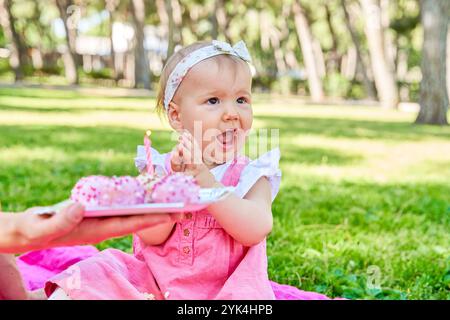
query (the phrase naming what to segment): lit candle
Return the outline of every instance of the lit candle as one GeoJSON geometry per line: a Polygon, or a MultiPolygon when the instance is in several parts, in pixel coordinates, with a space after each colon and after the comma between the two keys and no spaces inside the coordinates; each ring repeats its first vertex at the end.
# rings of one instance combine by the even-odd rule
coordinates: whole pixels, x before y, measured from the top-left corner
{"type": "Polygon", "coordinates": [[[149,175],[153,175],[154,174],[154,170],[152,162],[151,153],[151,139],[150,141],[151,130],[147,130],[145,135],[144,136],[144,144],[146,155],[146,160],[147,164],[146,166],[147,172],[149,175]]]}

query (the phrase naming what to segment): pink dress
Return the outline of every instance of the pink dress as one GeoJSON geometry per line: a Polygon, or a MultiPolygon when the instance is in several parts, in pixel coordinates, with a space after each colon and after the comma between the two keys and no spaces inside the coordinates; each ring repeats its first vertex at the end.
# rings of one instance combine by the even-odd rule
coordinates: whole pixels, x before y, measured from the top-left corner
{"type": "MultiPolygon", "coordinates": [[[[134,257],[116,249],[107,249],[95,256],[80,262],[50,280],[46,285],[46,291],[48,295],[58,286],[72,299],[276,299],[267,272],[266,240],[252,247],[245,247],[228,235],[211,214],[205,211],[185,214],[185,219],[175,225],[174,229],[166,242],[157,246],[145,246],[136,235],[134,241],[134,257]]],[[[225,186],[236,186],[235,193],[242,198],[260,177],[267,176],[272,186],[272,197],[274,198],[278,190],[281,173],[278,168],[279,150],[275,149],[258,159],[250,162],[240,158],[219,167],[212,173],[217,177],[222,174],[221,181],[225,186]]],[[[165,155],[161,155],[154,151],[153,158],[158,169],[167,171],[167,163],[165,155]]],[[[139,151],[135,163],[140,167],[139,151]]]]}

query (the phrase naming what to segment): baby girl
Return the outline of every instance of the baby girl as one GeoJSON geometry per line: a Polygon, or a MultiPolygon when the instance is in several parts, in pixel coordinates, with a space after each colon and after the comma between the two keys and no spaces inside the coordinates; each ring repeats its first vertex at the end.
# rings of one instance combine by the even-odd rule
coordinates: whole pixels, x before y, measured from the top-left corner
{"type": "MultiPolygon", "coordinates": [[[[115,249],[108,249],[95,256],[78,263],[49,281],[46,286],[46,293],[53,299],[275,299],[269,280],[267,270],[266,238],[272,229],[273,222],[271,205],[279,189],[281,173],[278,167],[279,150],[275,149],[253,160],[240,155],[253,121],[251,86],[252,78],[250,66],[251,58],[243,41],[234,46],[218,41],[194,43],[183,48],[170,57],[162,72],[157,104],[158,111],[166,116],[172,128],[180,134],[179,142],[170,153],[162,154],[152,148],[152,157],[156,172],[162,174],[178,172],[193,176],[202,188],[233,186],[235,191],[225,199],[210,205],[203,211],[185,213],[179,221],[166,223],[141,231],[134,235],[134,256],[115,249]]],[[[146,160],[144,148],[139,145],[136,165],[140,171],[145,170],[146,160]]]]}

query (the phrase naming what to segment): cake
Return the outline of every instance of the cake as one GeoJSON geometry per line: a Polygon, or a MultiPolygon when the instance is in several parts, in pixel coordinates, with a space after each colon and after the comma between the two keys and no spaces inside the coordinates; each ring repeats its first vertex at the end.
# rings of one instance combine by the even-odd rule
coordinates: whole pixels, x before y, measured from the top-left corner
{"type": "Polygon", "coordinates": [[[156,202],[165,202],[163,203],[175,202],[194,203],[199,201],[199,195],[200,187],[192,176],[188,176],[181,173],[175,173],[162,177],[158,177],[154,175],[142,174],[137,177],[125,176],[119,176],[109,177],[98,175],[94,175],[81,178],[72,189],[71,194],[71,200],[78,202],[86,206],[97,207],[101,207],[124,206],[156,202]]]}
{"type": "Polygon", "coordinates": [[[144,187],[145,191],[145,198],[144,203],[148,203],[152,202],[152,193],[154,185],[162,179],[164,177],[159,177],[153,174],[143,173],[138,176],[137,179],[142,186],[144,187]]]}
{"type": "Polygon", "coordinates": [[[195,203],[199,201],[199,195],[200,187],[192,176],[188,176],[181,173],[173,173],[166,176],[159,181],[154,184],[152,188],[151,197],[153,202],[161,202],[165,203],[170,202],[174,202],[195,203]]]}
{"type": "Polygon", "coordinates": [[[144,203],[146,191],[142,185],[136,178],[129,176],[115,177],[109,177],[97,175],[90,176],[81,178],[76,184],[72,190],[71,195],[71,200],[78,202],[86,206],[99,206],[104,207],[124,205],[132,205],[144,203]]]}

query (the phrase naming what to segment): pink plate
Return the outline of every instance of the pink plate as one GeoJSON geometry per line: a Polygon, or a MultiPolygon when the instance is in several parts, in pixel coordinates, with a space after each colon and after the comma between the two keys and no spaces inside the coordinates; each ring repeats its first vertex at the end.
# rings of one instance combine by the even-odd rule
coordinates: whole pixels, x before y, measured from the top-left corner
{"type": "Polygon", "coordinates": [[[207,207],[210,203],[190,204],[185,204],[181,202],[176,203],[153,203],[136,205],[116,207],[87,207],[85,211],[85,217],[93,217],[116,216],[148,214],[171,213],[193,212],[201,210],[207,207]]]}
{"type": "MultiPolygon", "coordinates": [[[[171,203],[153,203],[125,206],[101,207],[85,207],[85,217],[121,216],[126,215],[151,214],[166,213],[172,213],[193,212],[201,210],[205,208],[212,203],[223,200],[225,198],[234,191],[234,187],[224,187],[220,188],[202,188],[199,193],[199,203],[186,204],[181,202],[171,203]]],[[[38,215],[52,215],[57,213],[72,202],[71,200],[66,200],[51,206],[41,207],[32,210],[32,213],[38,215]]]]}

